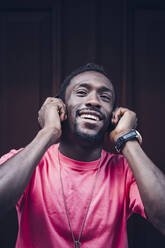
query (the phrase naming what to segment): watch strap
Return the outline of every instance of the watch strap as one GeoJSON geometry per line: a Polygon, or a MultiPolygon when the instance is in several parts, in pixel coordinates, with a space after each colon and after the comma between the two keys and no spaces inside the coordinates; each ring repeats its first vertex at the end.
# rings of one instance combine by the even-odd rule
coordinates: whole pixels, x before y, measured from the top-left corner
{"type": "Polygon", "coordinates": [[[120,153],[124,146],[127,141],[135,139],[138,141],[141,146],[142,142],[142,137],[138,131],[136,130],[131,130],[131,131],[125,134],[118,138],[116,143],[115,145],[115,149],[118,150],[116,151],[120,153]]]}

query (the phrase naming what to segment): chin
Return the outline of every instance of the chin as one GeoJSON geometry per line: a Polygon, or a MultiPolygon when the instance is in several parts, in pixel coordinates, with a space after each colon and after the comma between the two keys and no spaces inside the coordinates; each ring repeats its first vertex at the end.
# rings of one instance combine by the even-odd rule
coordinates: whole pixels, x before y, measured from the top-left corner
{"type": "Polygon", "coordinates": [[[103,141],[104,137],[104,133],[102,129],[99,132],[95,133],[91,133],[89,129],[88,132],[85,132],[85,130],[81,130],[83,131],[77,129],[77,127],[75,127],[74,130],[74,134],[76,138],[77,138],[81,141],[86,142],[92,144],[101,144],[103,141]]]}

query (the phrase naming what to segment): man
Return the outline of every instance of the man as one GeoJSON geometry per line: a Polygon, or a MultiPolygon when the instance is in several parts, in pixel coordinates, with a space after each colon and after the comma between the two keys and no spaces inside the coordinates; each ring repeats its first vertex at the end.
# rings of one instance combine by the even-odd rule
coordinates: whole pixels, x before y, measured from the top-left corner
{"type": "Polygon", "coordinates": [[[128,247],[127,241],[126,222],[131,213],[138,213],[147,218],[163,233],[165,233],[165,178],[163,174],[151,161],[145,154],[141,148],[141,135],[135,131],[137,121],[136,114],[125,108],[115,108],[116,98],[114,87],[101,67],[93,64],[89,64],[78,69],[67,77],[57,98],[48,98],[39,112],[38,118],[41,128],[34,140],[23,149],[18,151],[14,150],[1,158],[0,177],[0,211],[2,215],[13,206],[17,206],[19,229],[16,248],[59,248],[63,247],[102,248],[124,248],[128,247]],[[105,134],[114,143],[121,154],[117,155],[106,152],[102,148],[105,134]]]}

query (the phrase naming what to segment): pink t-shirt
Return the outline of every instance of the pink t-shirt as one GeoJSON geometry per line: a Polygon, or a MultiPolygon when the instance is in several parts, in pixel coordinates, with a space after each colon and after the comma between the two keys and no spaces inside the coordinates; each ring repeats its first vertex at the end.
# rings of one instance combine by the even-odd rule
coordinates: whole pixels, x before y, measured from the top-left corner
{"type": "MultiPolygon", "coordinates": [[[[89,210],[80,242],[82,248],[128,248],[126,223],[128,218],[133,212],[140,214],[145,218],[144,208],[140,198],[137,186],[130,169],[126,161],[122,155],[111,154],[103,150],[101,166],[95,189],[94,194],[89,210]]],[[[17,239],[16,248],[68,248],[73,247],[72,237],[65,211],[60,180],[58,156],[58,145],[53,145],[47,151],[36,168],[30,181],[24,193],[21,197],[17,205],[17,209],[19,226],[19,230],[17,239]]],[[[70,159],[59,153],[61,164],[61,170],[65,196],[66,200],[72,227],[76,240],[79,235],[86,208],[88,204],[90,195],[97,171],[98,165],[100,160],[89,162],[81,162],[70,159]]],[[[14,150],[1,158],[0,164],[17,152],[14,150]]]]}

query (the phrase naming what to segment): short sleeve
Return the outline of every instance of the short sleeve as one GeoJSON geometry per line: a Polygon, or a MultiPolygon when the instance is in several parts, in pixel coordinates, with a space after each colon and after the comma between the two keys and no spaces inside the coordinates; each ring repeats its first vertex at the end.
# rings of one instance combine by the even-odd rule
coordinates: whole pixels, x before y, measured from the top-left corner
{"type": "Polygon", "coordinates": [[[8,153],[4,155],[0,158],[0,165],[7,161],[9,159],[13,156],[17,154],[18,152],[22,150],[22,148],[18,150],[13,149],[8,153]]]}
{"type": "Polygon", "coordinates": [[[142,201],[140,195],[137,184],[134,177],[132,172],[126,160],[125,161],[127,168],[127,187],[128,205],[128,211],[127,213],[128,219],[133,213],[138,214],[145,218],[147,218],[142,201]]]}
{"type": "MultiPolygon", "coordinates": [[[[21,148],[17,150],[13,149],[8,153],[4,155],[0,158],[0,165],[1,165],[9,159],[15,155],[23,149],[24,148],[21,148]]],[[[23,193],[20,198],[18,202],[17,201],[17,206],[15,207],[20,207],[21,206],[23,202],[24,196],[25,193],[23,193]]]]}

